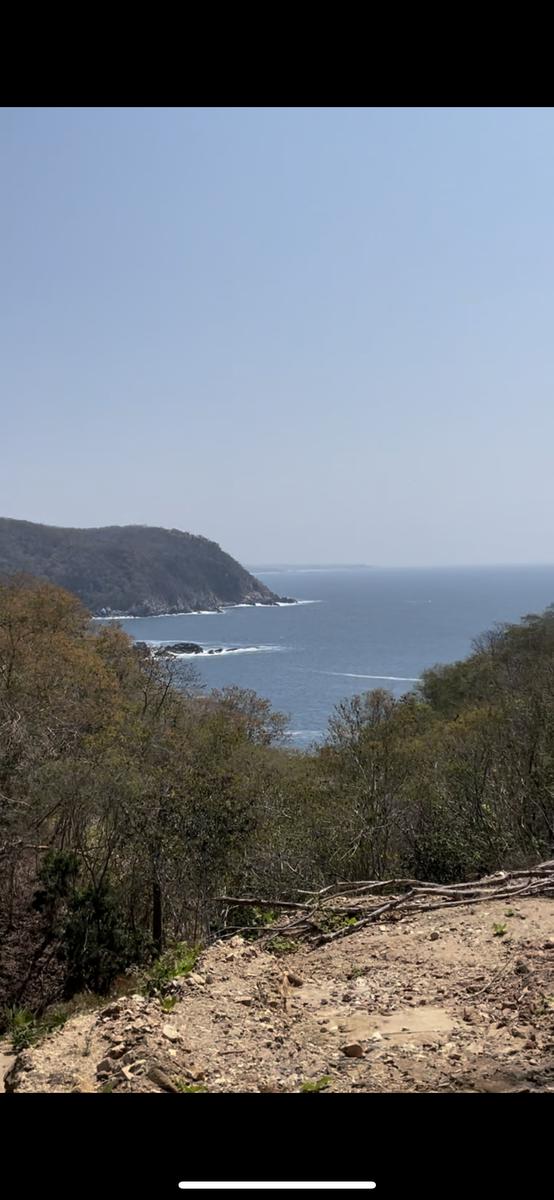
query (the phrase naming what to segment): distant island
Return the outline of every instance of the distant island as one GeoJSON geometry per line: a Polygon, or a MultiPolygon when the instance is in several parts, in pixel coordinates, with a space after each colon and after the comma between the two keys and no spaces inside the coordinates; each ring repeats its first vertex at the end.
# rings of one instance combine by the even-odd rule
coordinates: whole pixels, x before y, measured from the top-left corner
{"type": "Polygon", "coordinates": [[[300,563],[296,564],[284,563],[269,563],[265,564],[250,564],[249,568],[253,571],[268,572],[280,572],[338,570],[374,570],[375,568],[370,564],[358,563],[350,564],[338,563],[340,564],[330,563],[323,564],[311,563],[300,563]]]}
{"type": "Polygon", "coordinates": [[[98,617],[141,616],[218,610],[238,604],[269,605],[295,602],[290,598],[276,595],[210,539],[178,530],[138,525],[95,528],[65,528],[0,517],[0,575],[28,574],[51,582],[77,595],[93,615],[98,617]]]}

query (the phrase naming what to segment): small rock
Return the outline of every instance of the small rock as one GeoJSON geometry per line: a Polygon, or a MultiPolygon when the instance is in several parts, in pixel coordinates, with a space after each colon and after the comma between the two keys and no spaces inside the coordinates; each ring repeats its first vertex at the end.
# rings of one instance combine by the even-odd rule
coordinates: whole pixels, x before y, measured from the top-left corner
{"type": "Polygon", "coordinates": [[[108,1074],[112,1071],[114,1067],[114,1063],[110,1057],[106,1057],[97,1064],[96,1070],[98,1075],[103,1074],[108,1074]]]}
{"type": "Polygon", "coordinates": [[[166,1091],[174,1093],[178,1093],[179,1089],[172,1081],[164,1070],[156,1065],[150,1067],[147,1073],[150,1080],[166,1091]]]}
{"type": "Polygon", "coordinates": [[[133,1080],[133,1073],[130,1067],[126,1065],[122,1065],[118,1071],[118,1078],[125,1081],[129,1082],[133,1080]]]}
{"type": "Polygon", "coordinates": [[[252,998],[249,996],[237,996],[236,998],[237,1002],[246,1006],[252,1006],[252,998]]]}
{"type": "Polygon", "coordinates": [[[119,1043],[112,1046],[110,1050],[110,1057],[113,1059],[118,1059],[122,1057],[127,1052],[127,1047],[125,1043],[119,1043]]]}
{"type": "Polygon", "coordinates": [[[295,987],[299,987],[303,985],[304,981],[301,977],[293,972],[288,972],[287,975],[288,982],[295,987]]]}
{"type": "Polygon", "coordinates": [[[438,932],[439,931],[435,931],[431,932],[429,940],[434,941],[438,940],[440,936],[438,932]]]}
{"type": "Polygon", "coordinates": [[[381,1040],[383,1040],[383,1036],[380,1032],[376,1031],[371,1036],[370,1040],[373,1042],[377,1042],[381,1040]]]}
{"type": "Polygon", "coordinates": [[[180,1039],[180,1035],[178,1031],[174,1026],[170,1025],[164,1025],[162,1029],[162,1035],[168,1040],[172,1042],[178,1041],[180,1039]]]}
{"type": "Polygon", "coordinates": [[[100,1018],[105,1019],[112,1018],[120,1014],[122,1009],[122,1001],[115,1001],[110,1004],[100,1012],[100,1018]]]}
{"type": "Polygon", "coordinates": [[[143,1058],[135,1060],[132,1064],[126,1066],[126,1072],[131,1072],[131,1075],[144,1073],[144,1067],[148,1062],[147,1058],[143,1058]]]}
{"type": "Polygon", "coordinates": [[[528,965],[524,961],[520,961],[516,964],[515,971],[516,974],[521,975],[529,973],[530,969],[528,965]]]}
{"type": "Polygon", "coordinates": [[[193,1081],[199,1081],[203,1079],[205,1074],[204,1070],[198,1067],[193,1065],[184,1071],[185,1076],[189,1079],[193,1081]]]}
{"type": "Polygon", "coordinates": [[[362,1045],[358,1042],[353,1042],[342,1046],[341,1049],[343,1054],[350,1058],[359,1058],[363,1056],[364,1052],[362,1045]]]}

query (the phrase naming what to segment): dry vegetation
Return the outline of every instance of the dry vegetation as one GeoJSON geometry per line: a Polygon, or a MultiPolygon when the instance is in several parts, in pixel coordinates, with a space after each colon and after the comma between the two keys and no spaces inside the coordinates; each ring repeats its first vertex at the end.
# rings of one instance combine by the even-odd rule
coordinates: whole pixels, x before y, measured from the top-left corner
{"type": "Polygon", "coordinates": [[[379,920],[493,902],[505,904],[550,893],[554,844],[554,612],[485,635],[466,662],[428,672],[418,692],[398,701],[379,690],[340,704],[330,723],[326,744],[314,753],[297,754],[283,741],[286,721],[255,694],[235,689],[204,695],[192,673],[175,688],[170,667],[142,653],[120,629],[94,627],[81,603],[60,588],[20,578],[0,588],[0,1000],[5,1028],[20,1031],[20,1045],[31,1039],[32,1022],[47,1022],[53,1007],[79,994],[92,997],[127,987],[128,974],[153,970],[161,952],[176,945],[205,946],[238,933],[261,938],[271,951],[293,950],[304,937],[312,944],[351,942],[347,935],[379,920]]]}

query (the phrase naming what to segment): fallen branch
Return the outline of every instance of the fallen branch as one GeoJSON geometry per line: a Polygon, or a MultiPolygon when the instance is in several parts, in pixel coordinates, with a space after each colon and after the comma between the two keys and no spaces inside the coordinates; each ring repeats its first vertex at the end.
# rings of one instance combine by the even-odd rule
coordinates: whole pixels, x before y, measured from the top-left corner
{"type": "Polygon", "coordinates": [[[300,902],[283,900],[272,900],[256,897],[237,897],[225,896],[213,897],[212,903],[218,902],[238,906],[255,906],[270,909],[274,908],[297,909],[304,909],[307,905],[300,902]]]}
{"type": "Polygon", "coordinates": [[[348,926],[344,928],[328,934],[324,934],[321,939],[322,944],[353,934],[379,916],[386,912],[398,907],[409,899],[413,893],[408,894],[392,900],[372,911],[370,915],[360,920],[353,926],[348,926]]]}
{"type": "Polygon", "coordinates": [[[223,898],[229,903],[256,904],[262,907],[294,910],[299,914],[293,918],[259,931],[266,946],[280,936],[289,936],[293,931],[296,939],[308,937],[319,945],[352,935],[372,922],[395,910],[399,911],[400,918],[413,916],[419,913],[500,900],[509,901],[527,896],[549,895],[554,893],[554,859],[532,867],[510,871],[500,871],[478,880],[446,885],[404,878],[368,881],[341,882],[317,891],[295,892],[307,896],[305,901],[223,898]],[[360,919],[339,929],[326,932],[324,926],[325,918],[329,916],[346,918],[352,914],[358,914],[360,919]],[[363,901],[371,901],[374,894],[391,888],[402,889],[402,893],[374,906],[368,911],[363,901]],[[354,900],[353,904],[339,902],[354,900]]]}

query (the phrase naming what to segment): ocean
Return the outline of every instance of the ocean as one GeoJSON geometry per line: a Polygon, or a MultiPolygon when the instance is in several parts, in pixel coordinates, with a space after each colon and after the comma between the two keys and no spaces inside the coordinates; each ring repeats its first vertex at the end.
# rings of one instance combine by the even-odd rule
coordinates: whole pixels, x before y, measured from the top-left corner
{"type": "Polygon", "coordinates": [[[302,748],[323,738],[331,711],[342,698],[380,686],[398,696],[413,688],[423,669],[467,656],[475,637],[498,622],[511,622],[530,612],[540,612],[554,600],[554,566],[487,567],[483,568],[374,569],[298,568],[255,572],[274,592],[304,601],[297,605],[282,607],[237,607],[218,613],[122,619],[120,623],[135,639],[149,642],[194,641],[207,650],[223,648],[229,653],[191,657],[178,662],[193,663],[207,688],[234,685],[253,689],[289,716],[292,744],[302,748]]]}

